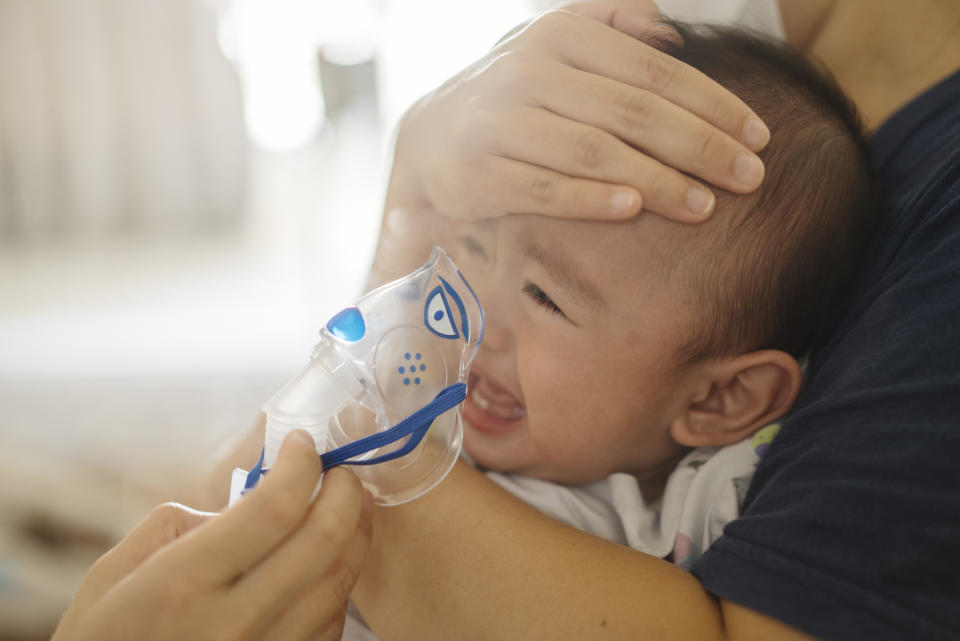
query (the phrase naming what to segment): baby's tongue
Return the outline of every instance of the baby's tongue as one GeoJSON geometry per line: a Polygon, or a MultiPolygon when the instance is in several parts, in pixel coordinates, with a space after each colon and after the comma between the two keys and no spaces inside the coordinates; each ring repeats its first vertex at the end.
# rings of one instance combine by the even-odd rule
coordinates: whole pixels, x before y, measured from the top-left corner
{"type": "Polygon", "coordinates": [[[515,420],[525,416],[525,409],[509,391],[493,382],[477,375],[470,374],[470,396],[474,403],[487,413],[497,418],[508,420],[515,420]]]}

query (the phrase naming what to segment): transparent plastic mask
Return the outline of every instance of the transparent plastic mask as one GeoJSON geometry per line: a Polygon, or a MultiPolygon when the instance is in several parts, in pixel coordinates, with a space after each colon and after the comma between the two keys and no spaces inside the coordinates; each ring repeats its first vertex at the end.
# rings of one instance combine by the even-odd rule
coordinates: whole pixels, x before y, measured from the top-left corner
{"type": "MultiPolygon", "coordinates": [[[[464,383],[484,333],[484,313],[474,292],[445,251],[435,246],[426,264],[408,276],[374,290],[331,318],[321,331],[309,363],[264,405],[267,421],[263,466],[272,466],[284,436],[294,428],[309,431],[320,454],[387,429],[430,403],[439,393],[456,382],[464,383]]],[[[381,505],[399,504],[415,498],[430,490],[445,477],[460,454],[463,430],[459,406],[436,417],[419,444],[410,452],[393,460],[352,469],[381,505]]],[[[402,447],[402,440],[363,454],[359,460],[374,458],[402,447]]]]}

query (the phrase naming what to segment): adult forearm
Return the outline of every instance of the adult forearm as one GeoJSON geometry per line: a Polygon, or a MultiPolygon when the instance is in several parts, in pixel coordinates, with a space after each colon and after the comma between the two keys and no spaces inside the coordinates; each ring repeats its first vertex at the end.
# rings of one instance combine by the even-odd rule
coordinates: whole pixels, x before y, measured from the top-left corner
{"type": "Polygon", "coordinates": [[[404,506],[376,509],[373,544],[354,597],[368,622],[382,641],[472,639],[477,641],[511,639],[723,639],[721,607],[691,575],[662,560],[592,537],[552,520],[510,496],[467,465],[459,463],[445,482],[424,497],[404,506]]]}
{"type": "MultiPolygon", "coordinates": [[[[427,202],[415,169],[416,137],[410,130],[410,115],[408,112],[398,129],[394,153],[394,160],[385,198],[384,211],[376,252],[367,285],[368,290],[409,273],[423,264],[433,245],[438,243],[440,233],[447,223],[443,217],[436,214],[427,202]]],[[[417,109],[415,105],[410,111],[417,109]]]]}
{"type": "Polygon", "coordinates": [[[837,0],[779,0],[780,7],[786,39],[791,45],[803,51],[808,51],[809,47],[816,39],[824,25],[829,14],[832,10],[837,0]]]}

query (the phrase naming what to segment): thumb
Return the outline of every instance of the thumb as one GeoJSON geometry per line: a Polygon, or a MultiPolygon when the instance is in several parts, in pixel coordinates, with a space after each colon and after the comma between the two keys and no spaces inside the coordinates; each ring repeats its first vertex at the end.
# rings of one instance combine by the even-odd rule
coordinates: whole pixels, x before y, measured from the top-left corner
{"type": "Polygon", "coordinates": [[[166,503],[157,507],[125,538],[96,562],[84,582],[83,590],[101,594],[138,567],[157,550],[182,537],[217,514],[201,512],[177,503],[166,503]]]}
{"type": "Polygon", "coordinates": [[[157,507],[125,538],[96,562],[86,576],[72,603],[66,612],[53,638],[68,637],[64,630],[72,630],[79,619],[115,585],[135,570],[154,552],[179,538],[216,515],[196,511],[176,503],[167,503],[157,507]]]}

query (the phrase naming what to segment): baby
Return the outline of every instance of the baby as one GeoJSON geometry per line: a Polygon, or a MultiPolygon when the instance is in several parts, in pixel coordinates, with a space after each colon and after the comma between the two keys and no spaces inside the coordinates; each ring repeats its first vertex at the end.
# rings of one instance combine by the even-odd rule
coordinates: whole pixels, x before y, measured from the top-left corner
{"type": "MultiPolygon", "coordinates": [[[[450,228],[442,241],[478,294],[487,314],[486,337],[471,371],[469,396],[463,407],[465,452],[481,468],[576,486],[601,481],[605,484],[572,489],[492,474],[495,480],[552,515],[604,536],[591,524],[614,514],[635,521],[636,511],[654,507],[650,519],[673,507],[661,499],[671,475],[684,468],[682,487],[666,497],[701,512],[710,506],[688,499],[695,474],[719,447],[740,443],[790,410],[803,381],[799,361],[828,325],[880,218],[870,198],[865,139],[854,107],[835,84],[794,50],[741,30],[676,25],[683,43],[670,45],[669,52],[731,89],[764,119],[774,134],[763,155],[767,173],[761,190],[744,197],[720,192],[715,215],[706,223],[691,227],[644,213],[628,222],[586,222],[521,215],[450,228]],[[583,513],[601,511],[597,519],[583,513]]],[[[691,533],[701,551],[733,517],[757,458],[749,443],[742,444],[743,456],[724,462],[719,474],[737,482],[733,505],[708,532],[691,533]]],[[[658,548],[621,522],[607,529],[622,542],[660,554],[675,549],[677,531],[662,533],[668,540],[658,548]]],[[[712,476],[703,486],[718,484],[712,476]]]]}
{"type": "Polygon", "coordinates": [[[759,454],[775,430],[749,438],[789,411],[802,385],[801,359],[827,329],[880,218],[871,199],[864,134],[854,107],[835,84],[800,55],[785,46],[736,29],[677,26],[682,42],[668,46],[669,52],[731,89],[767,123],[773,136],[763,154],[767,174],[761,189],[747,196],[720,193],[712,219],[695,227],[644,214],[625,222],[585,222],[516,215],[474,224],[438,224],[438,240],[447,248],[485,306],[486,336],[471,370],[468,397],[463,406],[465,452],[491,479],[551,516],[608,539],[689,566],[735,517],[759,454]]]}

